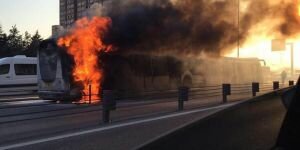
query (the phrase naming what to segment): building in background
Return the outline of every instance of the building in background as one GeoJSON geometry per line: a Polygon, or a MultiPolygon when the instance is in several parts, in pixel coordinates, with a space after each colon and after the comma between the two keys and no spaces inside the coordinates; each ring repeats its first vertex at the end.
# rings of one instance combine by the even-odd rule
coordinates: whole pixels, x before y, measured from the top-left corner
{"type": "Polygon", "coordinates": [[[63,32],[64,31],[64,27],[60,25],[53,25],[52,28],[52,37],[56,37],[60,36],[63,32]]]}
{"type": "Polygon", "coordinates": [[[91,7],[94,3],[101,3],[104,1],[102,0],[60,0],[60,25],[66,28],[70,27],[76,20],[84,16],[86,10],[91,7]]]}

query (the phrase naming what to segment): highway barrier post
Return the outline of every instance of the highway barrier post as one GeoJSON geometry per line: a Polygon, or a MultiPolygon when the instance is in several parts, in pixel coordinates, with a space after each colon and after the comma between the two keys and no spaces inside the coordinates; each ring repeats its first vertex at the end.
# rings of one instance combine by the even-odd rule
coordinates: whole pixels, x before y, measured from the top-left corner
{"type": "Polygon", "coordinates": [[[289,86],[294,86],[294,81],[292,80],[289,81],[289,86]]]}
{"type": "Polygon", "coordinates": [[[258,82],[253,82],[252,85],[252,93],[253,97],[255,97],[257,92],[260,92],[260,86],[258,82]]]}
{"type": "Polygon", "coordinates": [[[273,84],[273,90],[278,90],[280,86],[279,81],[274,81],[273,84]]]}
{"type": "Polygon", "coordinates": [[[180,111],[184,109],[184,102],[187,101],[188,101],[189,97],[189,87],[179,87],[178,90],[178,110],[180,111]]]}
{"type": "Polygon", "coordinates": [[[222,87],[223,99],[223,103],[226,103],[228,101],[227,96],[230,95],[231,95],[231,85],[229,84],[223,84],[222,87]]]}
{"type": "Polygon", "coordinates": [[[102,118],[104,123],[109,123],[110,119],[110,111],[115,110],[116,110],[116,101],[114,97],[113,92],[112,90],[103,90],[103,95],[102,100],[103,100],[102,104],[103,104],[102,114],[102,118]]]}
{"type": "Polygon", "coordinates": [[[89,85],[89,104],[93,103],[92,102],[92,87],[90,83],[89,85]]]}

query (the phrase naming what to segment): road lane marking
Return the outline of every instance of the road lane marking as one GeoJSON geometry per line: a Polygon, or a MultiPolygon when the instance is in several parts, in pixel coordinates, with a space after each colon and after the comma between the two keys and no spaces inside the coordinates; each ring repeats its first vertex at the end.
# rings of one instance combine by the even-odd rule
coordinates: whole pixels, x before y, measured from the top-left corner
{"type": "Polygon", "coordinates": [[[237,103],[226,104],[218,106],[208,108],[192,110],[191,111],[179,112],[176,113],[163,116],[146,119],[139,120],[125,123],[122,123],[114,125],[92,129],[89,130],[72,133],[56,136],[51,137],[42,139],[25,142],[21,143],[4,146],[0,147],[0,150],[4,150],[9,149],[18,148],[31,145],[58,140],[72,137],[89,134],[99,132],[117,128],[119,128],[134,125],[155,121],[172,118],[182,116],[191,114],[196,113],[207,111],[215,109],[219,109],[229,107],[240,103],[242,102],[235,102],[237,103]]]}

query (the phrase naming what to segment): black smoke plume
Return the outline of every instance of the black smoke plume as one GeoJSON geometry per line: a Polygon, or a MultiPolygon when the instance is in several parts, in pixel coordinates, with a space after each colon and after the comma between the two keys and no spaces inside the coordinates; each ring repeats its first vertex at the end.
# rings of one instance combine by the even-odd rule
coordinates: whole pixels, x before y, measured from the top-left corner
{"type": "Polygon", "coordinates": [[[278,32],[280,36],[291,36],[298,32],[299,21],[294,1],[274,0],[279,2],[274,4],[274,1],[268,0],[241,0],[240,26],[238,29],[237,12],[237,0],[113,0],[105,3],[105,8],[104,15],[111,17],[113,24],[111,29],[105,40],[108,43],[113,45],[119,49],[119,52],[148,52],[152,53],[163,52],[169,52],[197,54],[204,51],[218,55],[225,51],[233,49],[237,44],[238,36],[240,39],[241,44],[246,41],[251,29],[264,20],[269,19],[284,18],[282,22],[275,27],[271,26],[270,33],[278,32]],[[242,7],[247,4],[246,8],[242,7]]]}
{"type": "Polygon", "coordinates": [[[279,30],[282,35],[282,36],[287,37],[292,37],[296,35],[300,32],[300,19],[298,9],[299,6],[294,3],[291,3],[286,6],[283,6],[286,8],[283,11],[283,16],[284,20],[282,24],[279,26],[279,30]]]}

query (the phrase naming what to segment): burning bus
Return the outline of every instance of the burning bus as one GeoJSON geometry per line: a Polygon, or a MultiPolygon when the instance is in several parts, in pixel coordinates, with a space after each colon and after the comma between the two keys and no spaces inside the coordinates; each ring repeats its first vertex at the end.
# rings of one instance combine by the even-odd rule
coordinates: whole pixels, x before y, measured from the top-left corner
{"type": "Polygon", "coordinates": [[[51,39],[41,42],[40,47],[38,53],[38,93],[39,97],[43,99],[56,100],[64,100],[68,99],[73,100],[81,98],[80,89],[80,85],[76,85],[73,80],[72,73],[71,74],[72,69],[71,67],[73,64],[72,58],[62,49],[58,47],[55,40],[49,40],[51,39]]]}
{"type": "MultiPolygon", "coordinates": [[[[125,54],[113,52],[107,53],[99,53],[98,67],[101,67],[101,81],[98,82],[98,91],[91,93],[95,94],[101,93],[100,89],[108,89],[118,91],[133,91],[138,92],[158,90],[165,90],[176,89],[180,86],[198,87],[208,85],[213,85],[225,83],[240,83],[263,82],[265,79],[264,74],[269,74],[265,72],[266,68],[260,60],[255,58],[240,59],[234,58],[181,58],[173,56],[161,56],[141,54],[125,54]]],[[[73,101],[85,99],[84,96],[89,94],[84,89],[84,82],[77,81],[74,77],[74,58],[68,54],[64,48],[58,46],[56,41],[50,39],[42,42],[38,54],[38,85],[39,89],[38,93],[41,98],[51,100],[65,100],[73,101]]],[[[91,89],[96,88],[92,86],[91,89]]]]}

